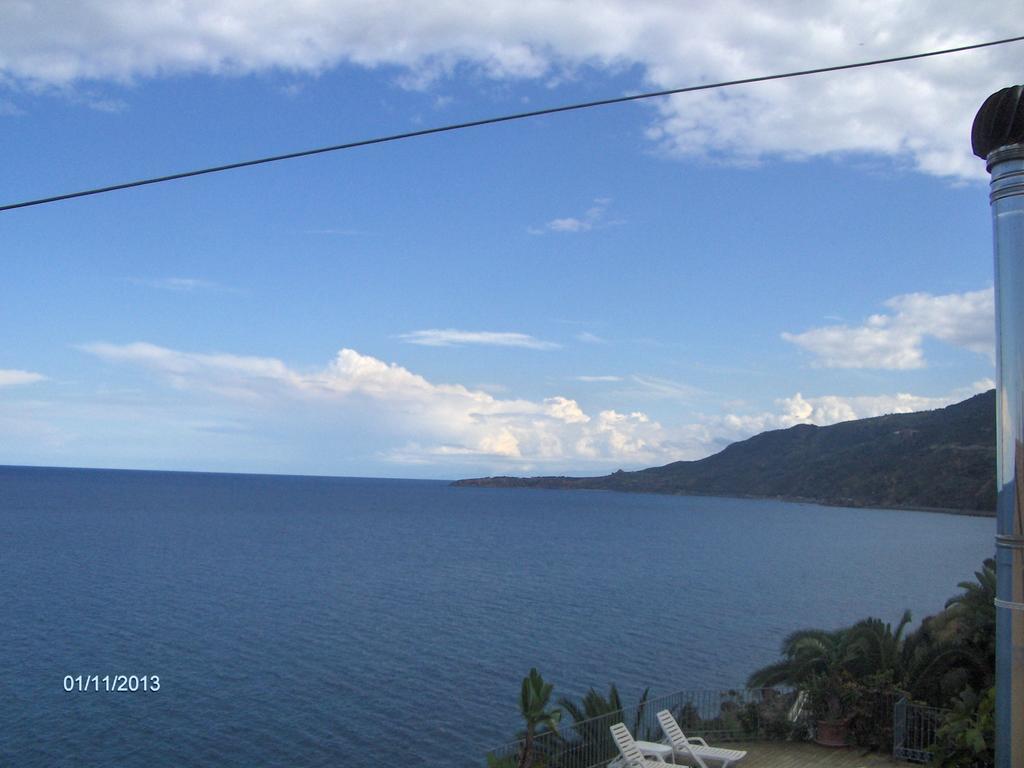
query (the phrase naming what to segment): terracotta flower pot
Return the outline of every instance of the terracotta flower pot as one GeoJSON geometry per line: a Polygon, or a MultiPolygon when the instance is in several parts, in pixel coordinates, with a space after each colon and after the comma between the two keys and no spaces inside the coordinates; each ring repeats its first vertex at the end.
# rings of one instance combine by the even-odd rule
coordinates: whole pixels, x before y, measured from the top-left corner
{"type": "Polygon", "coordinates": [[[831,747],[841,747],[846,746],[846,739],[848,730],[848,726],[846,720],[819,720],[817,722],[814,741],[819,745],[831,747]]]}

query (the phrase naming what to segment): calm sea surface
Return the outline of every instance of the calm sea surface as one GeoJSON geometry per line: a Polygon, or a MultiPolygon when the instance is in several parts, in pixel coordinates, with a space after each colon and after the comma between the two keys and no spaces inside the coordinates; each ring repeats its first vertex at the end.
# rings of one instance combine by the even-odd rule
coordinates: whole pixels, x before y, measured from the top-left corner
{"type": "Polygon", "coordinates": [[[481,766],[485,750],[515,736],[519,680],[534,665],[554,684],[556,697],[616,682],[630,704],[647,685],[655,696],[680,689],[737,687],[754,668],[774,660],[781,639],[795,627],[843,625],[872,614],[894,623],[906,607],[918,618],[937,611],[993,550],[994,520],[927,513],[834,508],[763,501],[553,491],[452,488],[440,482],[13,468],[0,468],[0,765],[24,768],[64,766],[358,767],[384,757],[396,766],[481,766]],[[64,692],[64,675],[159,675],[159,692],[64,692]]]}

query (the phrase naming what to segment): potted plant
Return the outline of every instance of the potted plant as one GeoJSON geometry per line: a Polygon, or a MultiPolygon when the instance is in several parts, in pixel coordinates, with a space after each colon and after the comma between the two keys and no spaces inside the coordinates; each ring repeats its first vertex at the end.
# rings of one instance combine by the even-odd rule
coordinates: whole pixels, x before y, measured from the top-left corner
{"type": "Polygon", "coordinates": [[[854,694],[854,686],[840,673],[835,673],[816,675],[809,680],[806,687],[808,707],[815,722],[815,742],[822,746],[837,747],[846,746],[849,727],[849,717],[847,708],[854,694]]]}
{"type": "Polygon", "coordinates": [[[847,725],[845,708],[850,695],[849,676],[846,667],[850,660],[850,633],[848,629],[831,630],[805,629],[790,634],[782,643],[782,660],[762,668],[751,675],[747,684],[750,689],[784,685],[807,694],[807,709],[816,725],[815,732],[818,743],[840,746],[845,744],[847,725]]]}

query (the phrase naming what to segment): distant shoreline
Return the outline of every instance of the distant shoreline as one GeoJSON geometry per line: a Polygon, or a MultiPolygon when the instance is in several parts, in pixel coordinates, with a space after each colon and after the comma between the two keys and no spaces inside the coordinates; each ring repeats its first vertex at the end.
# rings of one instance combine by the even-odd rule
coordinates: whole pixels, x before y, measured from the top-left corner
{"type": "MultiPolygon", "coordinates": [[[[722,494],[691,492],[668,492],[652,490],[629,490],[606,488],[556,486],[537,483],[525,478],[475,478],[455,480],[449,484],[453,487],[468,487],[502,489],[528,489],[548,491],[557,490],[580,492],[600,492],[645,495],[775,501],[852,509],[875,509],[887,511],[910,511],[996,519],[996,511],[899,505],[867,504],[859,504],[852,501],[846,503],[805,497],[745,495],[739,494],[722,494]],[[503,480],[521,481],[519,482],[500,482],[503,480]]],[[[586,480],[591,478],[564,478],[568,480],[586,480]]]]}
{"type": "Polygon", "coordinates": [[[161,474],[209,476],[273,478],[298,478],[302,479],[419,482],[452,484],[453,480],[444,478],[418,478],[320,474],[273,472],[231,471],[187,469],[164,469],[142,468],[41,465],[0,464],[0,471],[15,470],[71,471],[104,473],[117,472],[143,474],[161,474]]]}

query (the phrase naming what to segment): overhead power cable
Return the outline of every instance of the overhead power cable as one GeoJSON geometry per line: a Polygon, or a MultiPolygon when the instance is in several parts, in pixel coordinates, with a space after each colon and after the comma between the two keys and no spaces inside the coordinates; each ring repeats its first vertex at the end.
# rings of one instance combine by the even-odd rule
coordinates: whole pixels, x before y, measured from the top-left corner
{"type": "Polygon", "coordinates": [[[271,156],[110,185],[0,206],[0,212],[40,205],[127,189],[264,164],[430,135],[560,113],[679,94],[862,68],[950,54],[1024,41],[1023,35],[1008,38],[938,50],[845,64],[689,86],[571,104],[452,124],[271,156]]]}

